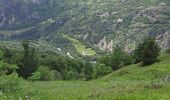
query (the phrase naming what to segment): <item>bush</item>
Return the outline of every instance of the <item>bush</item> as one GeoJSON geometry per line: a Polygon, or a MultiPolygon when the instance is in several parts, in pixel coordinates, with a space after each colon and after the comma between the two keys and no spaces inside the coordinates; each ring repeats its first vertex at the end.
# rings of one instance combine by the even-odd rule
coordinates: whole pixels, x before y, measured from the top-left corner
{"type": "Polygon", "coordinates": [[[65,79],[70,80],[74,80],[78,79],[78,74],[76,72],[70,71],[67,73],[67,78],[65,79]]]}
{"type": "Polygon", "coordinates": [[[48,79],[48,80],[52,81],[55,80],[62,79],[61,76],[61,75],[58,71],[54,70],[51,70],[47,77],[48,79]]]}
{"type": "Polygon", "coordinates": [[[112,68],[108,66],[105,66],[104,64],[100,64],[95,67],[95,68],[93,77],[96,78],[104,76],[112,72],[112,68]]]}
{"type": "Polygon", "coordinates": [[[16,72],[16,68],[17,69],[19,68],[15,65],[13,65],[6,63],[5,63],[1,61],[0,62],[0,76],[3,75],[9,75],[14,72],[16,72]]]}
{"type": "Polygon", "coordinates": [[[47,67],[42,66],[38,68],[37,72],[41,73],[40,74],[40,80],[45,81],[47,81],[49,77],[50,69],[47,67]]]}
{"type": "Polygon", "coordinates": [[[27,78],[32,81],[36,81],[40,80],[41,73],[40,72],[37,72],[33,73],[31,77],[27,78]]]}
{"type": "Polygon", "coordinates": [[[21,80],[22,81],[18,76],[18,74],[14,73],[10,74],[12,75],[2,75],[0,78],[0,90],[4,93],[12,93],[16,92],[21,89],[20,84],[21,80]]]}
{"type": "Polygon", "coordinates": [[[100,57],[98,61],[98,62],[107,66],[110,66],[110,59],[111,57],[107,55],[100,57]]]}

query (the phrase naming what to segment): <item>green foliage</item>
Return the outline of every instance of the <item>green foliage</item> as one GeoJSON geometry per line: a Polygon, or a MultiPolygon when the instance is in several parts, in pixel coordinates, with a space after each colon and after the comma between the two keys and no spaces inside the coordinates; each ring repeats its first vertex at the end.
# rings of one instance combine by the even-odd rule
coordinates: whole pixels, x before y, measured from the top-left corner
{"type": "Polygon", "coordinates": [[[72,79],[82,79],[84,78],[88,80],[92,78],[93,70],[93,68],[91,64],[89,63],[84,62],[79,59],[71,59],[63,56],[57,55],[53,55],[49,54],[47,55],[43,55],[40,59],[40,64],[44,66],[47,66],[49,70],[52,70],[52,72],[56,71],[56,74],[50,72],[52,76],[47,77],[49,78],[52,77],[52,79],[56,80],[57,79],[71,80],[72,79]],[[54,75],[57,78],[53,78],[54,75]]]}
{"type": "Polygon", "coordinates": [[[0,61],[0,76],[3,75],[9,75],[14,72],[17,72],[15,71],[19,68],[15,65],[13,65],[6,63],[5,63],[2,61],[0,61]]]}
{"type": "Polygon", "coordinates": [[[3,58],[3,53],[0,49],[0,60],[4,59],[3,58]]]}
{"type": "Polygon", "coordinates": [[[137,99],[140,100],[145,100],[149,99],[154,100],[158,100],[162,99],[169,100],[170,96],[169,95],[170,90],[169,81],[170,64],[169,62],[170,58],[170,54],[162,54],[159,58],[158,57],[159,61],[157,64],[148,65],[150,66],[144,68],[140,67],[138,67],[138,64],[134,64],[127,66],[124,67],[102,78],[90,81],[57,81],[42,81],[30,82],[22,83],[21,86],[25,88],[20,90],[22,91],[15,92],[11,94],[0,94],[0,99],[3,100],[16,100],[21,97],[24,99],[27,97],[32,100],[36,99],[43,100],[56,100],[54,99],[61,100],[65,99],[72,100],[80,99],[87,100],[99,100],[97,99],[106,100],[122,99],[133,100],[137,99]],[[160,79],[160,84],[158,83],[158,79],[160,79]],[[120,95],[120,93],[124,94],[125,95],[120,95]]]}
{"type": "Polygon", "coordinates": [[[61,73],[62,78],[66,79],[64,78],[66,78],[66,73],[68,66],[67,60],[63,57],[61,56],[56,57],[58,56],[51,56],[51,58],[47,58],[48,60],[44,63],[46,63],[45,66],[49,66],[51,70],[55,70],[61,73]]]}
{"type": "Polygon", "coordinates": [[[110,59],[111,61],[111,57],[109,55],[105,55],[105,56],[100,57],[98,61],[98,62],[107,66],[110,66],[111,64],[110,59]]]}
{"type": "Polygon", "coordinates": [[[50,69],[49,68],[44,66],[40,66],[37,70],[38,73],[39,71],[40,75],[40,80],[45,81],[49,80],[48,79],[48,76],[50,72],[50,69]]]}
{"type": "Polygon", "coordinates": [[[166,53],[170,54],[170,48],[166,50],[166,53]]]}
{"type": "Polygon", "coordinates": [[[30,48],[29,43],[28,41],[24,41],[23,40],[22,45],[24,49],[24,51],[22,60],[22,64],[23,65],[19,66],[19,70],[18,71],[19,75],[23,77],[23,78],[27,78],[31,76],[33,72],[34,73],[37,69],[38,65],[38,59],[36,55],[35,48],[30,48]]]}
{"type": "Polygon", "coordinates": [[[41,73],[39,72],[35,72],[31,74],[33,75],[32,76],[28,78],[28,79],[32,81],[36,81],[40,80],[41,76],[41,73]]]}
{"type": "Polygon", "coordinates": [[[92,74],[93,76],[94,69],[91,63],[87,61],[86,60],[83,70],[82,68],[84,76],[84,77],[87,81],[88,80],[92,79],[92,74]]]}
{"type": "Polygon", "coordinates": [[[66,79],[69,80],[74,80],[78,79],[78,74],[76,72],[71,71],[67,72],[67,74],[66,79]]]}
{"type": "Polygon", "coordinates": [[[45,81],[50,81],[48,80],[52,81],[62,79],[60,73],[56,70],[50,70],[50,68],[44,66],[40,66],[37,70],[38,73],[39,71],[40,75],[40,79],[38,80],[45,81]]]}
{"type": "MultiPolygon", "coordinates": [[[[75,80],[69,81],[44,81],[30,82],[26,84],[27,88],[22,91],[12,95],[17,98],[23,96],[23,100],[25,96],[27,96],[32,100],[36,99],[45,100],[56,100],[54,99],[61,100],[65,99],[72,100],[80,99],[87,100],[106,100],[120,100],[136,100],[134,99],[143,100],[148,100],[146,99],[154,100],[158,100],[162,99],[169,100],[170,96],[169,95],[170,90],[169,81],[170,64],[169,62],[170,58],[170,54],[162,54],[159,58],[158,57],[159,61],[157,64],[148,65],[150,66],[144,68],[142,67],[138,67],[138,64],[134,64],[127,66],[124,67],[106,76],[99,79],[88,81],[73,81],[75,80]],[[160,79],[160,84],[158,83],[158,79],[160,79]],[[125,95],[119,95],[121,94],[119,93],[123,94],[125,95]]],[[[6,96],[9,97],[7,100],[11,100],[12,96],[10,94],[6,96]]],[[[4,98],[4,94],[3,96],[0,96],[0,98],[4,98]]],[[[24,86],[25,88],[25,83],[24,86]]]]}
{"type": "Polygon", "coordinates": [[[19,91],[20,87],[21,89],[20,84],[21,80],[18,76],[18,74],[14,73],[10,74],[12,75],[4,75],[0,76],[0,81],[1,79],[0,84],[0,90],[4,93],[14,93],[18,91],[19,91]]]}
{"type": "Polygon", "coordinates": [[[11,63],[11,59],[13,55],[11,51],[7,48],[4,47],[3,52],[3,60],[8,63],[11,63]]]}
{"type": "Polygon", "coordinates": [[[136,63],[140,62],[141,60],[142,62],[142,56],[141,58],[142,54],[142,51],[144,47],[144,44],[139,44],[135,50],[134,56],[135,62],[136,63]]]}
{"type": "Polygon", "coordinates": [[[157,59],[157,58],[159,55],[160,49],[156,43],[155,40],[151,39],[150,41],[149,39],[145,46],[142,53],[142,60],[144,65],[148,65],[154,63],[157,59]]]}
{"type": "Polygon", "coordinates": [[[136,62],[142,61],[143,63],[143,65],[149,65],[155,62],[156,62],[158,55],[159,57],[160,48],[159,48],[157,43],[156,43],[154,38],[148,37],[150,38],[145,39],[143,43],[139,44],[139,45],[136,50],[135,53],[136,62]]]}
{"type": "Polygon", "coordinates": [[[133,62],[133,57],[132,59],[131,55],[125,53],[121,48],[117,47],[117,49],[116,47],[114,51],[111,55],[110,62],[110,66],[112,66],[112,69],[115,70],[116,70],[126,65],[132,64],[133,62]]]}
{"type": "Polygon", "coordinates": [[[99,58],[98,63],[103,64],[106,66],[111,66],[114,71],[126,65],[129,65],[134,63],[134,60],[131,54],[128,54],[123,51],[120,47],[116,47],[114,51],[112,51],[114,52],[108,55],[103,56],[99,58]]]}
{"type": "MultiPolygon", "coordinates": [[[[142,33],[150,32],[148,33],[155,36],[169,32],[169,0],[125,0],[122,2],[115,0],[109,0],[105,1],[99,0],[38,0],[41,2],[34,2],[34,4],[27,0],[13,0],[13,2],[6,2],[5,0],[1,0],[0,9],[8,15],[2,13],[1,20],[6,19],[4,25],[0,29],[1,40],[6,39],[16,39],[17,41],[21,39],[34,39],[38,41],[38,48],[41,50],[53,51],[58,53],[57,47],[61,48],[62,52],[58,52],[62,54],[69,50],[73,52],[77,50],[80,54],[84,51],[89,54],[95,54],[95,51],[81,43],[85,42],[89,45],[95,45],[104,37],[113,39],[113,43],[119,44],[123,46],[125,45],[129,46],[139,42],[145,34],[142,33]],[[65,33],[71,35],[71,39],[63,38],[60,33],[65,33]],[[122,19],[122,23],[117,23],[117,19],[122,19]],[[24,4],[24,9],[19,9],[23,6],[24,4]],[[43,41],[49,42],[47,44],[43,41]],[[69,40],[73,42],[71,44],[69,40]],[[31,15],[31,17],[26,17],[31,15]],[[42,48],[40,48],[41,44],[42,48]]],[[[71,100],[90,100],[99,99],[104,100],[125,99],[160,100],[160,99],[167,100],[170,98],[169,94],[170,90],[169,83],[159,89],[149,89],[145,87],[156,78],[154,78],[152,73],[153,69],[155,72],[166,71],[161,75],[165,74],[169,75],[169,56],[165,57],[162,61],[150,66],[146,68],[140,68],[135,65],[131,65],[121,69],[121,67],[132,63],[133,61],[129,55],[121,51],[115,50],[115,52],[109,56],[104,57],[99,62],[101,63],[96,68],[96,73],[102,76],[110,71],[110,65],[113,70],[118,70],[103,78],[94,81],[84,82],[75,81],[71,82],[56,81],[50,82],[31,82],[27,84],[29,88],[26,88],[25,91],[21,91],[20,94],[16,93],[12,94],[11,98],[5,95],[1,96],[3,100],[17,100],[23,95],[25,100],[25,96],[29,96],[31,100],[37,99],[44,100],[66,99],[71,100]],[[37,90],[39,90],[43,93],[40,96],[37,90]],[[16,96],[19,97],[12,98],[16,96]]],[[[25,49],[24,54],[21,52],[14,54],[9,50],[5,50],[3,54],[5,58],[1,58],[1,52],[0,57],[4,62],[0,62],[1,63],[6,63],[1,66],[2,77],[10,77],[10,75],[3,75],[9,73],[8,64],[10,68],[12,64],[17,64],[23,70],[19,72],[28,74],[22,76],[26,77],[32,75],[33,80],[38,80],[39,76],[44,80],[48,79],[48,80],[62,79],[72,79],[82,76],[87,79],[91,79],[93,73],[93,66],[89,63],[85,63],[65,57],[53,54],[44,59],[40,62],[42,66],[46,66],[49,67],[36,70],[37,64],[34,50],[28,50],[28,45],[23,45],[25,49]]],[[[147,63],[156,59],[144,59],[150,54],[154,53],[147,51],[154,48],[148,44],[141,54],[140,49],[138,53],[146,57],[138,56],[137,61],[142,61],[147,63]]],[[[1,87],[7,87],[4,85],[9,85],[10,89],[6,90],[14,90],[12,88],[19,86],[17,84],[11,85],[6,83],[11,82],[14,77],[7,79],[1,87]]],[[[17,45],[9,44],[14,47],[17,45]]],[[[16,48],[21,48],[17,46],[16,48]]],[[[17,42],[13,43],[17,44],[17,42]]]]}
{"type": "Polygon", "coordinates": [[[116,48],[111,56],[111,65],[113,70],[116,70],[120,68],[120,66],[121,68],[123,64],[124,66],[124,61],[123,63],[124,59],[124,52],[122,50],[122,48],[121,50],[118,46],[118,48],[116,48]]]}
{"type": "Polygon", "coordinates": [[[49,74],[48,75],[48,80],[51,81],[64,79],[60,76],[62,75],[57,71],[55,70],[51,70],[49,74]]]}
{"type": "Polygon", "coordinates": [[[73,71],[78,74],[80,74],[82,71],[82,69],[84,66],[82,61],[77,59],[78,60],[74,59],[67,59],[67,62],[68,70],[73,71]]]}
{"type": "Polygon", "coordinates": [[[93,77],[95,78],[102,77],[112,72],[112,68],[108,66],[106,66],[103,64],[98,64],[100,65],[96,65],[96,68],[95,66],[93,77]]]}

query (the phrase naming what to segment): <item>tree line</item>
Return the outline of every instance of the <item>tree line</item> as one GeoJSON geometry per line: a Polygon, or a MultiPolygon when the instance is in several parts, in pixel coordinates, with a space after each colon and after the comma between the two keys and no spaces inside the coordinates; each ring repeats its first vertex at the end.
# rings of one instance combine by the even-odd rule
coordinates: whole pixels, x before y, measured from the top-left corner
{"type": "Polygon", "coordinates": [[[9,49],[5,47],[1,47],[1,51],[2,51],[0,58],[1,62],[2,63],[7,67],[2,70],[7,74],[10,74],[14,72],[14,71],[21,77],[25,79],[34,80],[41,80],[45,81],[50,80],[76,80],[80,79],[84,80],[88,80],[102,77],[103,76],[121,68],[127,65],[133,64],[136,63],[140,63],[141,66],[146,66],[152,64],[157,61],[157,57],[159,56],[160,50],[160,49],[154,38],[150,37],[145,39],[142,43],[141,42],[133,52],[129,54],[125,52],[119,47],[114,48],[114,49],[113,53],[107,54],[98,58],[96,64],[93,64],[88,61],[85,61],[81,59],[73,59],[57,54],[55,54],[51,52],[41,52],[37,51],[33,46],[32,48],[29,41],[23,41],[21,44],[23,48],[23,50],[21,51],[17,51],[9,49]]]}

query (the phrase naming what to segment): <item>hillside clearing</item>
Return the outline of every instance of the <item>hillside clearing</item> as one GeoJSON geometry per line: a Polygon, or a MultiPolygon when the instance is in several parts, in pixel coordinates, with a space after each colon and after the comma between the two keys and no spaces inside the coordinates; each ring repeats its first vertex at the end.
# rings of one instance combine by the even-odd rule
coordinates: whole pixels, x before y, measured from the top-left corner
{"type": "Polygon", "coordinates": [[[77,51],[82,55],[87,56],[85,55],[89,56],[92,56],[96,54],[96,52],[90,48],[88,48],[79,41],[73,38],[68,36],[69,35],[62,34],[64,38],[66,38],[70,40],[73,44],[77,51]]]}

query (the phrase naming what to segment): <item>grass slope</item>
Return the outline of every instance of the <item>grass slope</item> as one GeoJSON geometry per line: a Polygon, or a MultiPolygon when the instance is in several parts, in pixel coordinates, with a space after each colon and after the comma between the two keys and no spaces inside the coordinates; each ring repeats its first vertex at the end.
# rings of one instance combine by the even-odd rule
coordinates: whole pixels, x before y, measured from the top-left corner
{"type": "Polygon", "coordinates": [[[84,45],[82,45],[84,44],[79,41],[73,38],[68,36],[68,35],[63,34],[63,37],[69,39],[71,41],[78,52],[83,55],[91,55],[89,56],[94,55],[97,53],[95,51],[90,48],[88,48],[84,45]]]}
{"type": "MultiPolygon", "coordinates": [[[[168,83],[168,78],[170,74],[170,54],[162,54],[159,58],[160,61],[152,65],[145,67],[141,67],[140,68],[138,64],[128,66],[114,72],[100,79],[89,81],[62,81],[40,82],[31,82],[26,85],[28,87],[35,89],[40,92],[35,95],[33,95],[31,100],[35,100],[33,99],[40,100],[169,100],[170,98],[170,83],[168,83]],[[161,84],[162,88],[159,88],[159,84],[161,84]],[[160,81],[159,83],[157,82],[160,81]]],[[[19,93],[13,97],[8,97],[4,98],[7,99],[10,98],[9,100],[13,100],[11,98],[13,98],[17,99],[21,96],[19,95],[24,95],[24,93],[19,93]]]]}

